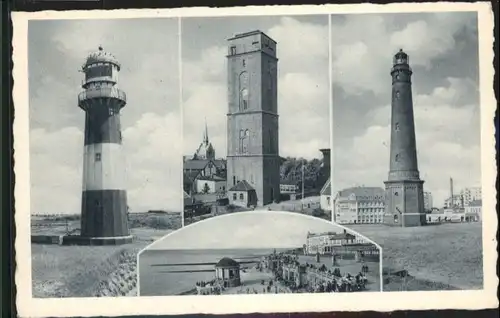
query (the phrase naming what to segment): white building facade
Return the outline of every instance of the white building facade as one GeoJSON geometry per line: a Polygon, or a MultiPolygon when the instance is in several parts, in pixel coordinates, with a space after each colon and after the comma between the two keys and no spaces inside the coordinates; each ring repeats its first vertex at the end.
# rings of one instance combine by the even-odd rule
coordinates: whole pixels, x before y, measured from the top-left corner
{"type": "Polygon", "coordinates": [[[385,190],[378,187],[355,187],[342,190],[337,193],[334,200],[334,210],[332,214],[332,221],[341,224],[373,224],[382,223],[385,209],[385,190]]]}

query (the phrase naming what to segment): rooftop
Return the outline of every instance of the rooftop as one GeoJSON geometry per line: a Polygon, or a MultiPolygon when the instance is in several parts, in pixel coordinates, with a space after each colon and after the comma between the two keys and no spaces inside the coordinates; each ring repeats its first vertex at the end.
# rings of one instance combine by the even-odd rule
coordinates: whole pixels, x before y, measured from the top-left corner
{"type": "Polygon", "coordinates": [[[229,191],[249,191],[256,190],[245,180],[241,180],[243,181],[239,181],[236,185],[229,189],[229,191]]]}
{"type": "Polygon", "coordinates": [[[226,257],[225,257],[220,260],[219,261],[215,266],[216,267],[239,267],[240,265],[238,262],[233,259],[226,257]]]}
{"type": "Polygon", "coordinates": [[[93,52],[89,54],[83,66],[83,70],[84,69],[90,65],[100,63],[108,63],[116,65],[119,71],[120,69],[120,64],[114,55],[103,50],[102,46],[99,46],[98,51],[93,52]]]}
{"type": "Polygon", "coordinates": [[[331,178],[328,178],[328,179],[322,188],[320,192],[320,195],[332,195],[331,192],[331,178]]]}
{"type": "Polygon", "coordinates": [[[356,201],[383,201],[385,197],[385,190],[379,187],[354,187],[345,189],[339,191],[339,197],[349,197],[353,193],[356,197],[356,201]]]}

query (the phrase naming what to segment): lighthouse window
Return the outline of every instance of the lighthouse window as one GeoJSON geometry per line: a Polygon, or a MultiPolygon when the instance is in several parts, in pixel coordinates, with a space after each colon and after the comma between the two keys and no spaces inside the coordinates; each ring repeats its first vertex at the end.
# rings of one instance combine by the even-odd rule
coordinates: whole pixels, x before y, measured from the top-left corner
{"type": "Polygon", "coordinates": [[[396,154],[395,157],[395,161],[398,162],[399,162],[399,158],[400,160],[399,155],[400,154],[396,154]]]}
{"type": "Polygon", "coordinates": [[[396,91],[396,98],[399,99],[400,97],[400,92],[398,91],[396,91]]]}
{"type": "Polygon", "coordinates": [[[395,130],[397,131],[401,130],[400,129],[399,123],[396,123],[395,126],[395,130]]]}
{"type": "Polygon", "coordinates": [[[101,153],[95,153],[95,161],[97,162],[101,161],[101,153]]]}

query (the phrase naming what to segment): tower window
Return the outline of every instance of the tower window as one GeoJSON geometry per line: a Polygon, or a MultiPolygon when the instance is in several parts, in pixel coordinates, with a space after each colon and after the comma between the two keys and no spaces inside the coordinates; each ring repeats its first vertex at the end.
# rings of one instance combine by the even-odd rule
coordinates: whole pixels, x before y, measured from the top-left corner
{"type": "Polygon", "coordinates": [[[242,66],[245,67],[246,67],[246,60],[244,59],[242,59],[242,66]]]}
{"type": "Polygon", "coordinates": [[[239,92],[240,90],[239,99],[239,107],[240,111],[242,111],[248,109],[249,93],[248,89],[249,83],[249,77],[248,72],[245,71],[240,74],[239,79],[239,92]]]}
{"type": "Polygon", "coordinates": [[[400,157],[399,154],[396,154],[395,157],[395,161],[398,162],[399,162],[400,157]]]}
{"type": "Polygon", "coordinates": [[[236,185],[236,176],[233,176],[233,185],[236,185]]]}
{"type": "Polygon", "coordinates": [[[396,99],[399,99],[400,97],[400,92],[398,91],[397,90],[395,96],[396,94],[396,99]]]}
{"type": "Polygon", "coordinates": [[[399,123],[396,123],[395,126],[395,131],[399,131],[400,129],[399,123]]]}
{"type": "Polygon", "coordinates": [[[97,162],[101,161],[101,153],[95,153],[95,161],[97,162]]]}
{"type": "Polygon", "coordinates": [[[230,55],[235,55],[236,53],[236,46],[231,46],[230,49],[230,55]]]}

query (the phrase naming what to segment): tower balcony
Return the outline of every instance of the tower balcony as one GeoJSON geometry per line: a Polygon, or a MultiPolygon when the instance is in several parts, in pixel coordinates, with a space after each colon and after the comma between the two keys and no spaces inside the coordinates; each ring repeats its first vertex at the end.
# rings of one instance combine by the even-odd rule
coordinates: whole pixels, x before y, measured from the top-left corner
{"type": "Polygon", "coordinates": [[[85,108],[85,105],[89,103],[91,100],[103,98],[108,99],[114,99],[119,101],[122,107],[126,104],[126,96],[125,92],[121,90],[116,87],[102,87],[98,89],[88,89],[82,92],[78,96],[78,105],[83,108],[85,108]]]}

